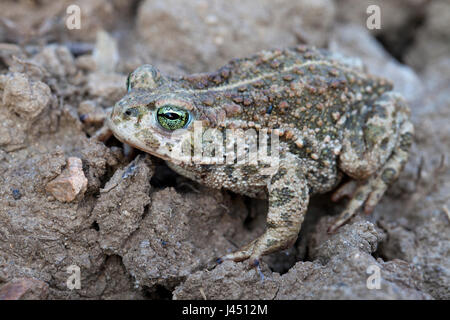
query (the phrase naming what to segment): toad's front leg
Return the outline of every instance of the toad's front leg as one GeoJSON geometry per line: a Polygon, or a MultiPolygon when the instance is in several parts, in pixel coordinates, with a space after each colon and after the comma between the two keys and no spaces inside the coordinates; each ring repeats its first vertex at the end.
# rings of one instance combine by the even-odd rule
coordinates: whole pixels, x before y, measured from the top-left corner
{"type": "Polygon", "coordinates": [[[267,254],[287,248],[293,245],[297,238],[306,212],[309,200],[309,192],[305,177],[301,171],[300,167],[293,163],[280,167],[268,185],[268,193],[269,207],[266,225],[266,231],[258,238],[246,246],[235,252],[224,256],[218,261],[226,260],[242,261],[248,259],[252,266],[258,265],[260,257],[267,254]]]}
{"type": "Polygon", "coordinates": [[[94,110],[90,110],[89,112],[81,114],[80,119],[83,123],[88,124],[98,124],[102,125],[100,129],[99,128],[91,138],[93,139],[104,142],[112,136],[112,132],[107,124],[107,119],[111,113],[113,108],[112,107],[105,109],[98,108],[94,110]]]}

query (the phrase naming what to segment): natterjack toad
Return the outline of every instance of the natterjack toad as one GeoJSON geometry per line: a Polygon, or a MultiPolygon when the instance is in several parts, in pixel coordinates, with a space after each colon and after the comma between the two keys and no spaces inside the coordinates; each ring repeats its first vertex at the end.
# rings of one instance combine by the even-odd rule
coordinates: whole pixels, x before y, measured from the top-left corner
{"type": "MultiPolygon", "coordinates": [[[[398,176],[407,159],[414,129],[409,119],[409,109],[400,95],[391,91],[392,86],[388,81],[367,74],[336,58],[328,51],[300,46],[293,49],[264,51],[249,58],[234,60],[215,72],[174,78],[161,75],[157,69],[149,65],[141,66],[131,73],[127,82],[128,93],[114,107],[108,122],[109,127],[119,140],[167,161],[168,165],[178,173],[213,188],[224,188],[253,197],[267,197],[269,206],[266,231],[260,237],[241,249],[221,258],[239,261],[249,259],[254,266],[261,256],[291,246],[297,238],[311,195],[329,191],[336,187],[344,173],[352,179],[333,194],[333,201],[345,196],[351,196],[346,208],[328,231],[333,231],[350,219],[362,206],[365,212],[370,213],[388,187],[398,176]],[[194,133],[195,123],[200,123],[200,145],[190,142],[187,146],[201,149],[207,145],[206,133],[215,128],[225,142],[231,129],[241,129],[259,133],[263,130],[278,137],[276,170],[268,174],[268,164],[240,161],[209,164],[194,162],[191,158],[183,162],[172,157],[175,145],[180,142],[178,131],[194,133]]],[[[226,142],[232,151],[243,147],[247,153],[262,144],[251,134],[235,146],[235,140],[226,142]]],[[[215,151],[215,155],[226,156],[215,151]]]]}

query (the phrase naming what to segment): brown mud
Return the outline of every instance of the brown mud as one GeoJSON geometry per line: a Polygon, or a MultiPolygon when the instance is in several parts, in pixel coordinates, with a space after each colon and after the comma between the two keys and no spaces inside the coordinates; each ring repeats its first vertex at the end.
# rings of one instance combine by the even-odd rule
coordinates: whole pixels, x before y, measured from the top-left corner
{"type": "Polygon", "coordinates": [[[402,0],[393,1],[309,0],[248,1],[239,0],[205,1],[149,0],[12,1],[6,0],[0,6],[0,299],[387,299],[450,299],[450,5],[448,1],[402,0]],[[124,94],[127,74],[142,63],[151,63],[170,75],[214,70],[232,58],[242,57],[260,50],[297,44],[315,45],[361,59],[372,72],[393,80],[396,88],[409,102],[416,131],[410,159],[399,179],[388,191],[371,216],[360,215],[333,235],[326,234],[326,227],[344,205],[331,203],[329,193],[313,199],[299,238],[293,248],[263,258],[260,272],[241,263],[228,262],[215,266],[213,259],[252,240],[264,230],[266,203],[224,191],[210,190],[172,172],[158,159],[140,152],[130,158],[123,155],[123,145],[112,137],[105,144],[88,139],[100,126],[81,122],[79,117],[88,112],[101,114],[124,94]],[[365,26],[368,3],[382,3],[382,29],[369,31],[365,26]],[[66,7],[75,3],[82,9],[81,30],[67,30],[66,7]],[[81,288],[72,290],[67,287],[67,268],[72,265],[80,266],[81,288]],[[368,289],[367,280],[375,265],[381,276],[381,289],[368,289]]]}

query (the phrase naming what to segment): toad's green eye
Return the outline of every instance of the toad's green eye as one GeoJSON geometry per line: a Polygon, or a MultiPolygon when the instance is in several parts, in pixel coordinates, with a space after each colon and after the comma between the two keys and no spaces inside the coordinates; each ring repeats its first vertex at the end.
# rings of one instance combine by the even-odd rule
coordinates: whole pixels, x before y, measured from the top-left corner
{"type": "Polygon", "coordinates": [[[156,113],[158,123],[164,128],[168,130],[174,130],[184,128],[189,121],[189,112],[185,110],[172,105],[166,105],[161,107],[157,111],[157,115],[156,113]]]}

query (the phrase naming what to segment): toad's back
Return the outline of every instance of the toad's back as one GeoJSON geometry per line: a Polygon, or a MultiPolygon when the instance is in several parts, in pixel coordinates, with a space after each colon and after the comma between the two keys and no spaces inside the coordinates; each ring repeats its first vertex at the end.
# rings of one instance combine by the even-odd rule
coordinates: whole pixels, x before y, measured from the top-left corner
{"type": "Polygon", "coordinates": [[[383,93],[392,89],[391,82],[366,74],[361,70],[339,60],[328,51],[302,46],[283,50],[264,51],[248,58],[235,59],[215,72],[197,74],[171,79],[171,86],[166,89],[173,94],[185,92],[195,96],[197,107],[216,111],[225,107],[227,112],[226,124],[233,127],[278,128],[282,132],[314,130],[315,139],[337,138],[340,124],[344,123],[342,116],[350,113],[352,109],[359,110],[376,100],[383,93]]]}

